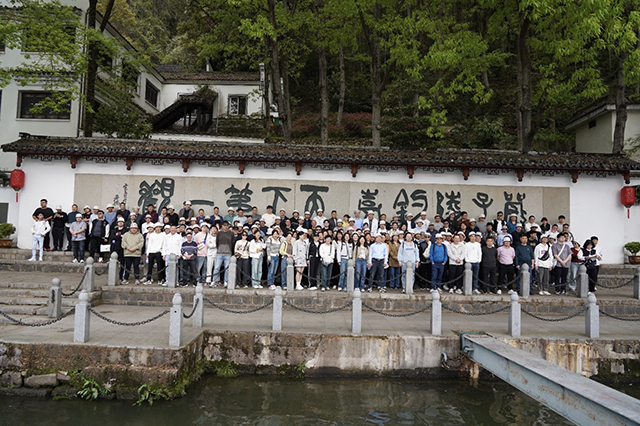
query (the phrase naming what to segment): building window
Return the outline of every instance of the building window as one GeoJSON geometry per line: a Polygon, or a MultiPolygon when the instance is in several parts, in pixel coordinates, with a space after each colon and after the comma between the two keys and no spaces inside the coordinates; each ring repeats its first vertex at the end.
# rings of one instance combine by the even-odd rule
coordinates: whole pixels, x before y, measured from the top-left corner
{"type": "Polygon", "coordinates": [[[157,103],[158,99],[159,89],[154,86],[149,80],[146,80],[145,93],[145,100],[155,107],[157,107],[157,103]]]}
{"type": "Polygon", "coordinates": [[[228,115],[247,115],[247,97],[240,95],[230,95],[228,99],[228,115]]]}
{"type": "Polygon", "coordinates": [[[18,118],[29,119],[50,119],[69,120],[70,118],[71,101],[67,99],[66,103],[59,105],[58,110],[56,111],[49,107],[45,107],[37,111],[33,111],[34,107],[38,107],[48,100],[52,96],[53,92],[25,92],[21,91],[19,94],[19,114],[18,118]]]}
{"type": "Polygon", "coordinates": [[[8,219],[8,210],[9,204],[7,203],[0,203],[0,223],[6,223],[8,219]]]}
{"type": "Polygon", "coordinates": [[[589,129],[596,127],[596,120],[591,120],[588,124],[589,129]]]}

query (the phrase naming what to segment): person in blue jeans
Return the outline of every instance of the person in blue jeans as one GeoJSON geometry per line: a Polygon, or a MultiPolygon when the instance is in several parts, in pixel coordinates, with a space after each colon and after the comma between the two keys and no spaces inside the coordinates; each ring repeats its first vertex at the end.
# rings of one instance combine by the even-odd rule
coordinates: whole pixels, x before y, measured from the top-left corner
{"type": "MultiPolygon", "coordinates": [[[[364,236],[360,236],[358,240],[354,249],[353,257],[355,261],[355,271],[354,288],[358,288],[362,291],[364,291],[366,278],[367,264],[369,250],[366,244],[366,239],[364,236]]],[[[369,288],[369,292],[372,290],[369,288]]]]}
{"type": "MultiPolygon", "coordinates": [[[[278,230],[274,229],[271,235],[266,242],[266,251],[267,255],[268,271],[267,280],[269,287],[269,289],[274,290],[275,288],[275,278],[278,273],[280,265],[280,247],[282,243],[279,236],[280,235],[278,230]]],[[[285,285],[286,288],[286,282],[285,285]]]]}
{"type": "Polygon", "coordinates": [[[431,294],[435,291],[441,292],[441,284],[445,265],[448,261],[447,250],[443,243],[443,236],[440,234],[436,234],[436,239],[435,243],[431,245],[430,252],[430,256],[432,264],[432,273],[431,294]]]}

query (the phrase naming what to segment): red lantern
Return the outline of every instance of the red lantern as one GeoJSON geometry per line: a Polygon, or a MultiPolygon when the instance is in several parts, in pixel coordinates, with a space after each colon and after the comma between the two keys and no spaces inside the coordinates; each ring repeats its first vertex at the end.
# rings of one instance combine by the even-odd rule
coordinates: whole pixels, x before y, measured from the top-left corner
{"type": "Polygon", "coordinates": [[[10,185],[16,192],[16,202],[18,202],[18,191],[24,187],[25,175],[24,170],[16,169],[11,172],[10,181],[10,185]]]}
{"type": "Polygon", "coordinates": [[[629,219],[629,211],[630,207],[634,205],[636,200],[635,197],[635,188],[630,186],[626,186],[628,187],[623,187],[621,191],[621,202],[627,209],[628,217],[629,219]]]}

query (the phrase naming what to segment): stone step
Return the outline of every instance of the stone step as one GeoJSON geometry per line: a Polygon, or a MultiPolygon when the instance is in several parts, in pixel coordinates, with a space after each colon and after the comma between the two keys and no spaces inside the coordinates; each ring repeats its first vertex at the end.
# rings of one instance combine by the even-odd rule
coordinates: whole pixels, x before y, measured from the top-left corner
{"type": "MultiPolygon", "coordinates": [[[[13,248],[9,249],[0,249],[0,259],[7,260],[28,260],[31,256],[32,253],[31,250],[13,248]]],[[[73,253],[69,251],[67,252],[62,252],[44,251],[43,258],[47,261],[67,261],[71,262],[73,259],[73,253]]]]}
{"type": "Polygon", "coordinates": [[[5,295],[0,291],[0,305],[47,305],[48,297],[21,296],[13,296],[5,295]]]}
{"type": "Polygon", "coordinates": [[[6,305],[0,303],[0,311],[6,314],[11,315],[17,314],[26,315],[31,315],[46,316],[48,313],[48,309],[46,304],[42,305],[6,305]]]}
{"type": "Polygon", "coordinates": [[[599,275],[615,275],[634,276],[636,269],[636,265],[600,265],[599,275]]]}
{"type": "Polygon", "coordinates": [[[30,289],[34,290],[38,289],[43,290],[47,290],[51,287],[51,283],[45,283],[37,282],[39,283],[31,282],[9,282],[5,281],[0,278],[0,292],[4,289],[30,289]]]}
{"type": "Polygon", "coordinates": [[[84,268],[84,264],[76,264],[69,262],[38,261],[16,260],[8,260],[0,259],[0,270],[22,272],[35,272],[58,273],[72,273],[77,272],[82,273],[84,268]]]}
{"type": "Polygon", "coordinates": [[[6,288],[0,287],[0,298],[17,297],[40,297],[46,299],[49,295],[49,290],[46,288],[38,288],[34,289],[30,287],[24,288],[6,288]]]}
{"type": "MultiPolygon", "coordinates": [[[[11,317],[17,320],[27,323],[38,323],[46,321],[46,316],[42,315],[38,315],[18,314],[10,314],[11,317]]],[[[8,325],[15,324],[14,322],[0,315],[0,325],[8,325]]],[[[0,311],[5,312],[3,308],[0,305],[0,311]]]]}

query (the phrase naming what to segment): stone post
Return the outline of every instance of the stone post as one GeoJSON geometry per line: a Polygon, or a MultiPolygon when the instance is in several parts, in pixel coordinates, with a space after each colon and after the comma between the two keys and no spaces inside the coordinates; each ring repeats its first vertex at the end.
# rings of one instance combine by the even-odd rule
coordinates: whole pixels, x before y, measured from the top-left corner
{"type": "Polygon", "coordinates": [[[634,276],[633,293],[633,298],[636,299],[640,299],[640,266],[636,268],[636,271],[634,276]]]}
{"type": "Polygon", "coordinates": [[[530,296],[530,285],[531,275],[530,268],[528,264],[523,264],[520,268],[520,297],[527,298],[530,296]]]}
{"type": "Polygon", "coordinates": [[[463,291],[465,296],[469,296],[472,295],[473,289],[473,273],[471,269],[471,265],[468,261],[464,264],[463,283],[463,291]]]}
{"type": "Polygon", "coordinates": [[[170,319],[169,342],[169,347],[179,347],[181,343],[183,319],[182,296],[179,293],[175,293],[172,301],[173,305],[170,311],[170,319]]]}
{"type": "Polygon", "coordinates": [[[89,299],[89,295],[86,290],[82,290],[79,295],[79,300],[75,307],[74,324],[74,342],[81,343],[85,343],[89,340],[90,334],[90,314],[89,310],[90,306],[89,299]]]}
{"type": "Polygon", "coordinates": [[[519,302],[519,297],[517,293],[511,293],[511,303],[509,313],[509,318],[508,331],[511,337],[520,337],[521,333],[521,306],[519,302]]]}
{"type": "Polygon", "coordinates": [[[354,289],[354,285],[355,279],[354,278],[355,273],[355,269],[354,268],[355,264],[353,259],[349,259],[347,263],[347,275],[346,280],[347,278],[347,292],[349,293],[353,293],[354,289]]]}
{"type": "Polygon", "coordinates": [[[407,260],[405,270],[405,294],[413,294],[414,292],[415,271],[414,266],[414,262],[407,260]]]}
{"type": "Polygon", "coordinates": [[[442,307],[440,299],[440,293],[436,291],[432,293],[433,301],[432,299],[431,318],[431,322],[430,326],[432,335],[437,336],[441,335],[442,317],[442,307]]]}
{"type": "Polygon", "coordinates": [[[589,284],[589,279],[587,273],[586,267],[583,265],[579,265],[579,271],[577,281],[577,296],[581,298],[587,298],[588,294],[589,284]]]}
{"type": "Polygon", "coordinates": [[[592,293],[588,295],[587,301],[588,299],[587,310],[585,316],[585,331],[588,338],[599,338],[599,306],[596,304],[597,302],[596,296],[592,293]]]}
{"type": "Polygon", "coordinates": [[[293,258],[287,256],[286,261],[286,283],[287,291],[293,292],[294,290],[295,279],[294,264],[293,258]]]}
{"type": "Polygon", "coordinates": [[[116,286],[118,282],[119,269],[118,252],[111,252],[108,264],[108,286],[116,286]]]}
{"type": "Polygon", "coordinates": [[[62,281],[58,278],[53,278],[51,284],[50,292],[48,300],[48,314],[49,318],[60,318],[62,314],[62,298],[60,285],[62,281]]]}
{"type": "Polygon", "coordinates": [[[168,288],[175,288],[177,284],[177,254],[170,254],[169,257],[166,268],[166,282],[168,288]]]}
{"type": "Polygon", "coordinates": [[[237,273],[237,259],[234,254],[230,258],[228,275],[227,290],[233,291],[235,288],[237,273]]]}
{"type": "Polygon", "coordinates": [[[202,283],[198,283],[195,290],[194,303],[195,304],[197,299],[197,305],[194,313],[192,319],[192,326],[195,328],[202,328],[204,323],[204,308],[203,287],[202,283]]]}
{"type": "Polygon", "coordinates": [[[352,334],[361,334],[362,318],[362,306],[361,293],[359,287],[353,291],[352,312],[352,334]]]}
{"type": "Polygon", "coordinates": [[[90,293],[94,291],[95,274],[95,270],[94,259],[91,257],[87,257],[85,265],[84,270],[86,274],[83,285],[83,289],[88,291],[90,293]]]}
{"type": "Polygon", "coordinates": [[[273,305],[273,310],[272,331],[282,331],[282,292],[281,287],[276,287],[273,305]]]}

